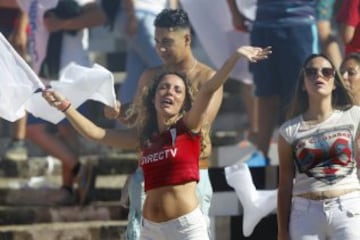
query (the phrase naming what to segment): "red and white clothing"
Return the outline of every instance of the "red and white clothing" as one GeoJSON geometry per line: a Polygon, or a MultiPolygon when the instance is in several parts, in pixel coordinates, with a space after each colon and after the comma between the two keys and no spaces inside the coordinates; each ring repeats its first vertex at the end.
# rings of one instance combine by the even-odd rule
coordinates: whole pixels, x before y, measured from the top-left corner
{"type": "Polygon", "coordinates": [[[360,220],[359,216],[360,210],[359,202],[360,198],[360,186],[356,171],[356,135],[359,129],[360,113],[360,108],[355,106],[346,111],[335,110],[330,117],[318,124],[313,124],[305,121],[301,115],[286,122],[280,127],[280,133],[292,147],[293,157],[296,167],[296,171],[295,180],[293,184],[293,194],[289,219],[289,233],[290,239],[306,239],[310,240],[327,239],[342,239],[347,240],[360,239],[360,220]],[[320,200],[312,200],[305,198],[296,196],[296,195],[309,192],[340,190],[348,190],[351,192],[337,197],[320,200]]]}
{"type": "Polygon", "coordinates": [[[199,181],[199,159],[201,148],[201,135],[193,133],[184,125],[182,118],[177,123],[168,130],[151,138],[149,146],[142,149],[142,157],[140,163],[144,173],[145,183],[145,191],[169,185],[175,185],[193,181],[199,181]]]}
{"type": "Polygon", "coordinates": [[[355,156],[356,150],[356,143],[355,138],[360,120],[360,107],[355,106],[345,111],[335,110],[329,118],[319,124],[311,125],[304,121],[302,115],[285,122],[280,129],[280,133],[288,143],[292,146],[294,159],[296,167],[296,173],[293,188],[293,195],[297,195],[309,192],[325,191],[343,189],[360,189],[359,181],[357,176],[355,156]]]}
{"type": "Polygon", "coordinates": [[[337,16],[337,22],[345,24],[351,26],[355,27],[355,31],[354,36],[351,42],[347,44],[346,45],[346,54],[353,52],[360,52],[360,0],[343,0],[343,2],[337,16]]]}

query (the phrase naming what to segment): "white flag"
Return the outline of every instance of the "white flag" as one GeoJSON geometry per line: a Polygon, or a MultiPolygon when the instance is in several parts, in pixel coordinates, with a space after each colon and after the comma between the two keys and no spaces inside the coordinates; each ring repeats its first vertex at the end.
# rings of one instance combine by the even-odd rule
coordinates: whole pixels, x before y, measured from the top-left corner
{"type": "MultiPolygon", "coordinates": [[[[51,81],[50,84],[53,89],[68,99],[71,103],[76,108],[86,101],[90,99],[101,102],[111,107],[115,107],[116,101],[114,86],[114,81],[112,73],[102,66],[96,64],[91,68],[81,66],[74,63],[71,63],[64,69],[59,81],[51,81]]],[[[48,104],[43,98],[40,93],[36,93],[26,102],[26,110],[35,116],[55,124],[62,120],[65,116],[64,114],[48,104]]]]}
{"type": "Polygon", "coordinates": [[[0,32],[0,70],[1,74],[0,81],[0,117],[12,122],[17,120],[25,115],[24,104],[37,89],[45,87],[37,76],[23,59],[18,54],[4,36],[0,32]]]}

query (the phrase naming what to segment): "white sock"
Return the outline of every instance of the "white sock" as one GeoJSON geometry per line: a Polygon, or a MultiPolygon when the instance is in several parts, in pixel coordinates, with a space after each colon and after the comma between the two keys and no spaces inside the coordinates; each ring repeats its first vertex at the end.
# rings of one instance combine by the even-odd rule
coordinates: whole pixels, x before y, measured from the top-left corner
{"type": "Polygon", "coordinates": [[[253,182],[251,174],[247,164],[243,163],[238,163],[231,166],[225,168],[225,173],[227,182],[235,191],[242,205],[243,209],[243,234],[247,237],[251,235],[254,229],[260,220],[269,214],[276,209],[277,205],[277,190],[257,190],[253,182]]]}

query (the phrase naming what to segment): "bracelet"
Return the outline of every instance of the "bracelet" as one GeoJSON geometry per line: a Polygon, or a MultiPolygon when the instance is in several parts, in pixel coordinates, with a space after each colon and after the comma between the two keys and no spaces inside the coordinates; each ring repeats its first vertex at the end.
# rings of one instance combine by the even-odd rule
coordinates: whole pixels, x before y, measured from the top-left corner
{"type": "Polygon", "coordinates": [[[62,100],[60,104],[57,106],[58,110],[63,111],[61,112],[65,112],[70,108],[71,104],[68,100],[64,99],[66,100],[62,100]]]}

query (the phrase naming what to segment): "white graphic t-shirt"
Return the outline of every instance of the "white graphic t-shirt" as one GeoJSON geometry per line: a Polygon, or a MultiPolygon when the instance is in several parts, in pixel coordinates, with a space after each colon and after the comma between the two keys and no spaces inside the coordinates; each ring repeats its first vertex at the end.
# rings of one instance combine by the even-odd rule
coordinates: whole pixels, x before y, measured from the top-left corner
{"type": "Polygon", "coordinates": [[[314,125],[309,124],[303,120],[302,115],[288,121],[283,124],[280,129],[280,134],[292,145],[293,153],[293,158],[296,168],[296,174],[293,189],[293,194],[295,195],[307,192],[325,191],[339,189],[349,189],[360,188],[359,182],[356,172],[356,149],[355,138],[360,118],[360,108],[355,106],[350,109],[345,111],[335,110],[331,116],[321,123],[314,125]]]}

